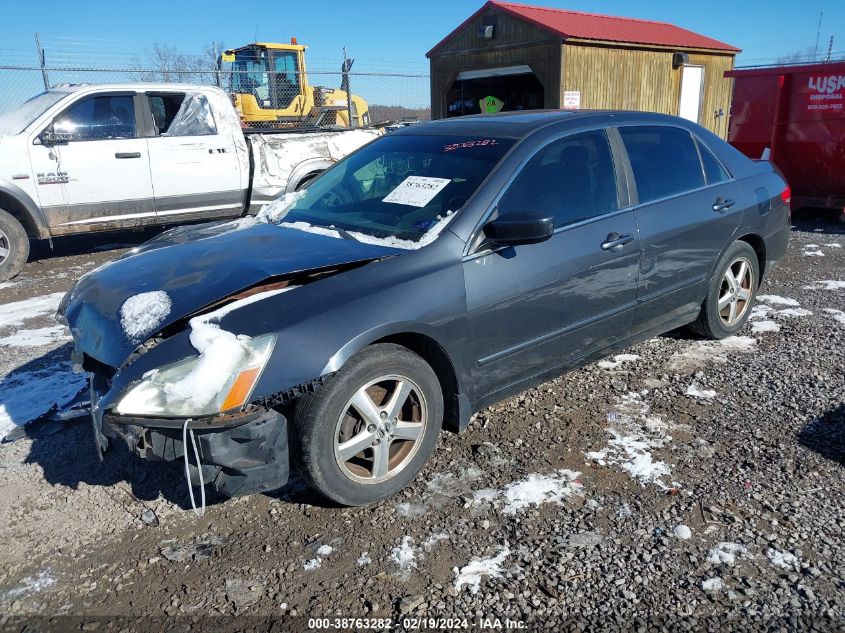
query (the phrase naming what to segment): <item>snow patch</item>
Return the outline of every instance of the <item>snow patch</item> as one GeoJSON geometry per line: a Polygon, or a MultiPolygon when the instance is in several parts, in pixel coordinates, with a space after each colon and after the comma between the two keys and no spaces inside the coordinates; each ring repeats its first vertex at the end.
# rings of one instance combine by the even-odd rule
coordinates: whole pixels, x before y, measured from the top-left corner
{"type": "Polygon", "coordinates": [[[704,591],[714,592],[718,592],[722,590],[724,585],[723,581],[719,578],[711,578],[703,581],[701,586],[704,591]]]}
{"type": "Polygon", "coordinates": [[[509,547],[502,547],[496,555],[488,558],[471,560],[469,564],[461,568],[455,567],[452,569],[456,576],[455,585],[455,589],[460,590],[463,586],[467,586],[472,595],[479,593],[482,577],[495,578],[501,578],[503,573],[502,564],[511,553],[509,547]]]}
{"type": "Polygon", "coordinates": [[[38,418],[56,406],[60,408],[72,400],[87,384],[87,376],[73,373],[68,362],[59,362],[37,370],[9,374],[0,381],[0,439],[4,438],[14,427],[24,425],[38,418]]]}
{"type": "Polygon", "coordinates": [[[55,314],[65,293],[60,292],[0,305],[0,328],[18,326],[29,320],[55,314]]]}
{"type": "Polygon", "coordinates": [[[159,290],[138,294],[131,297],[124,302],[120,310],[121,326],[128,340],[135,344],[139,344],[156,331],[166,319],[170,313],[172,306],[172,302],[167,292],[159,290]]]}
{"type": "Polygon", "coordinates": [[[432,535],[427,538],[422,544],[422,550],[427,553],[430,553],[435,546],[441,541],[448,540],[449,536],[445,533],[441,532],[432,535]]]}
{"type": "Polygon", "coordinates": [[[805,257],[823,257],[824,254],[820,248],[816,245],[807,245],[803,247],[802,255],[805,257]]]}
{"type": "Polygon", "coordinates": [[[505,514],[514,514],[528,507],[550,502],[559,503],[574,494],[581,488],[581,484],[578,480],[579,472],[564,469],[548,475],[532,474],[522,481],[512,483],[505,486],[501,493],[504,504],[503,510],[505,514]]]}
{"type": "Polygon", "coordinates": [[[4,597],[9,598],[15,598],[28,595],[42,591],[55,584],[57,581],[51,570],[47,569],[38,573],[36,576],[23,578],[20,583],[20,585],[5,592],[4,597]]]}
{"type": "Polygon", "coordinates": [[[826,290],[845,290],[845,280],[820,280],[813,282],[813,285],[805,286],[802,289],[811,290],[821,289],[826,290]]]}
{"type": "Polygon", "coordinates": [[[612,424],[606,430],[611,436],[607,447],[599,451],[586,452],[585,456],[601,465],[616,465],[643,485],[652,484],[667,490],[670,486],[666,479],[672,475],[668,464],[654,458],[651,451],[664,447],[672,439],[667,432],[669,425],[660,418],[649,414],[650,407],[642,398],[648,391],[626,393],[616,402],[615,410],[608,415],[608,421],[612,424]]]}
{"type": "Polygon", "coordinates": [[[758,295],[756,300],[771,305],[779,305],[793,307],[797,307],[800,305],[798,301],[790,298],[787,298],[776,295],[758,295]]]}
{"type": "Polygon", "coordinates": [[[765,318],[772,312],[772,308],[768,306],[762,304],[758,304],[753,307],[749,316],[749,320],[761,319],[765,318]]]}
{"type": "Polygon", "coordinates": [[[727,361],[728,353],[748,353],[755,349],[757,342],[756,338],[744,336],[731,336],[718,341],[698,341],[682,352],[675,352],[669,362],[669,368],[673,371],[689,371],[709,363],[723,364],[727,361]]]}
{"type": "Polygon", "coordinates": [[[196,409],[201,409],[208,405],[220,392],[244,358],[248,354],[247,345],[251,339],[244,335],[236,335],[223,329],[213,321],[219,320],[233,311],[292,289],[297,286],[289,286],[284,288],[258,293],[231,303],[207,314],[192,318],[189,322],[191,328],[190,343],[199,353],[199,359],[188,374],[178,381],[165,386],[165,392],[169,402],[186,402],[196,409]]]}
{"type": "Polygon", "coordinates": [[[28,330],[26,329],[18,331],[14,334],[0,339],[0,346],[15,347],[37,347],[44,346],[70,339],[70,336],[66,327],[62,325],[48,327],[28,330]]]}
{"type": "Polygon", "coordinates": [[[359,567],[363,567],[371,564],[372,560],[368,552],[365,551],[360,555],[356,561],[356,565],[359,567]]]}
{"type": "Polygon", "coordinates": [[[715,566],[723,565],[732,566],[735,564],[737,557],[750,558],[746,547],[738,543],[722,542],[716,545],[710,552],[708,556],[708,561],[715,566]]]}
{"type": "Polygon", "coordinates": [[[841,248],[842,246],[841,244],[837,243],[825,243],[827,244],[823,244],[823,246],[828,247],[837,248],[841,248]]]}
{"type": "Polygon", "coordinates": [[[793,570],[797,571],[799,567],[799,559],[794,555],[787,552],[782,552],[771,548],[767,550],[766,555],[772,564],[783,569],[793,570]]]}
{"type": "Polygon", "coordinates": [[[673,529],[673,533],[675,537],[682,540],[686,540],[690,539],[692,535],[692,530],[687,526],[682,524],[677,526],[673,529]]]}
{"type": "Polygon", "coordinates": [[[608,360],[603,360],[598,362],[598,366],[604,369],[615,369],[626,362],[633,362],[642,358],[638,355],[634,354],[620,354],[614,356],[612,361],[608,360]]]}
{"type": "Polygon", "coordinates": [[[773,321],[769,320],[763,320],[761,321],[756,321],[752,323],[752,333],[776,333],[780,331],[780,326],[773,321]]]}
{"type": "Polygon", "coordinates": [[[811,316],[813,313],[807,309],[801,308],[785,308],[787,309],[778,310],[777,314],[785,317],[792,318],[811,316]]]}
{"type": "Polygon", "coordinates": [[[417,568],[417,554],[413,538],[409,536],[404,536],[400,544],[392,549],[390,559],[398,567],[400,577],[407,578],[410,574],[412,570],[417,568]]]}
{"type": "Polygon", "coordinates": [[[294,192],[286,193],[264,206],[255,216],[256,221],[266,223],[277,223],[281,221],[302,197],[308,193],[306,189],[294,192]]]}
{"type": "Polygon", "coordinates": [[[279,224],[280,227],[289,228],[330,237],[337,239],[342,239],[341,234],[337,231],[332,229],[313,225],[301,221],[299,222],[283,222],[279,224]]]}
{"type": "Polygon", "coordinates": [[[703,389],[694,384],[688,386],[684,394],[696,398],[708,399],[713,399],[716,395],[716,390],[711,390],[703,389]]]}
{"type": "Polygon", "coordinates": [[[303,565],[304,571],[311,571],[315,569],[320,568],[322,563],[320,558],[316,558],[306,561],[303,565]]]}
{"type": "Polygon", "coordinates": [[[319,546],[315,551],[316,557],[305,562],[303,565],[304,570],[310,571],[321,567],[323,558],[330,556],[334,550],[332,546],[323,544],[319,546]]]}
{"type": "Polygon", "coordinates": [[[845,312],[835,309],[830,308],[826,308],[822,310],[840,324],[845,326],[845,312]]]}

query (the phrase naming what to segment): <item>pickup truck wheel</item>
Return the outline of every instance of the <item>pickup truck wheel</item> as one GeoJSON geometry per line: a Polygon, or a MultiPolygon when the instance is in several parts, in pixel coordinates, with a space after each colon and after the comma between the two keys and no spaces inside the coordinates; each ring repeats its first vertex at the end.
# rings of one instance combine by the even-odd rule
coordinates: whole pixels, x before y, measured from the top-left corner
{"type": "Polygon", "coordinates": [[[29,256],[29,240],[25,230],[18,220],[6,211],[0,209],[0,282],[8,280],[15,276],[21,271],[29,256]]]}
{"type": "Polygon", "coordinates": [[[305,396],[298,402],[291,424],[291,446],[292,456],[312,486],[329,499],[342,505],[357,506],[370,504],[395,494],[413,480],[432,454],[442,425],[443,411],[442,392],[436,374],[422,358],[403,347],[391,344],[377,344],[363,350],[352,358],[316,393],[305,396]]]}
{"type": "Polygon", "coordinates": [[[759,263],[754,249],[747,242],[737,241],[732,244],[720,260],[710,283],[707,297],[702,305],[700,313],[696,321],[689,326],[692,331],[707,338],[722,339],[734,334],[744,326],[750,315],[752,303],[756,295],[759,272],[759,263]]]}

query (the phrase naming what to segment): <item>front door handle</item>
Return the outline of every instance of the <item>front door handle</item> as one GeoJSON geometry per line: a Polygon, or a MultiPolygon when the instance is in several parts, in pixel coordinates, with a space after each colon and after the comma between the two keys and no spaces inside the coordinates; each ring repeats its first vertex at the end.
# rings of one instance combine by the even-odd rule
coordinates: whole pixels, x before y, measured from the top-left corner
{"type": "Polygon", "coordinates": [[[115,152],[115,158],[120,159],[126,159],[141,158],[141,153],[139,152],[115,152]]]}
{"type": "Polygon", "coordinates": [[[720,197],[716,199],[716,200],[712,206],[713,212],[723,212],[735,205],[735,201],[732,199],[727,199],[720,197]]]}
{"type": "Polygon", "coordinates": [[[601,245],[601,249],[607,251],[612,251],[616,252],[620,250],[634,239],[633,235],[627,234],[620,235],[619,233],[614,232],[609,234],[601,245]]]}

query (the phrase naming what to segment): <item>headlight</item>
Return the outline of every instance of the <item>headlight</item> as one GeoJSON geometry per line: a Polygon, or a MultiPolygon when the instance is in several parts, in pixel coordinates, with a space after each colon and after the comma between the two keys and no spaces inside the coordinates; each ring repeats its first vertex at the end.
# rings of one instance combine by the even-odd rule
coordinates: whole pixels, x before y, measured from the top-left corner
{"type": "Polygon", "coordinates": [[[121,398],[116,408],[117,414],[126,415],[179,417],[212,415],[237,409],[247,403],[275,345],[276,336],[271,334],[239,341],[242,348],[240,358],[234,358],[231,368],[220,364],[219,359],[202,355],[189,357],[149,372],[121,398]]]}

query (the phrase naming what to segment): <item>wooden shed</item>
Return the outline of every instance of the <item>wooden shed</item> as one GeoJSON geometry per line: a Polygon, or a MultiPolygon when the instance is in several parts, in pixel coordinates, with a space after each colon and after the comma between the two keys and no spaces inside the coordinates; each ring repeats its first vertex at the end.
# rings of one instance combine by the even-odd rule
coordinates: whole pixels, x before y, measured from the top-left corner
{"type": "Polygon", "coordinates": [[[723,77],[725,71],[733,69],[735,56],[741,49],[668,23],[608,16],[490,0],[426,54],[430,61],[432,119],[490,111],[550,108],[621,109],[661,112],[681,116],[697,122],[723,137],[727,135],[729,109],[732,93],[732,79],[723,77]]]}

